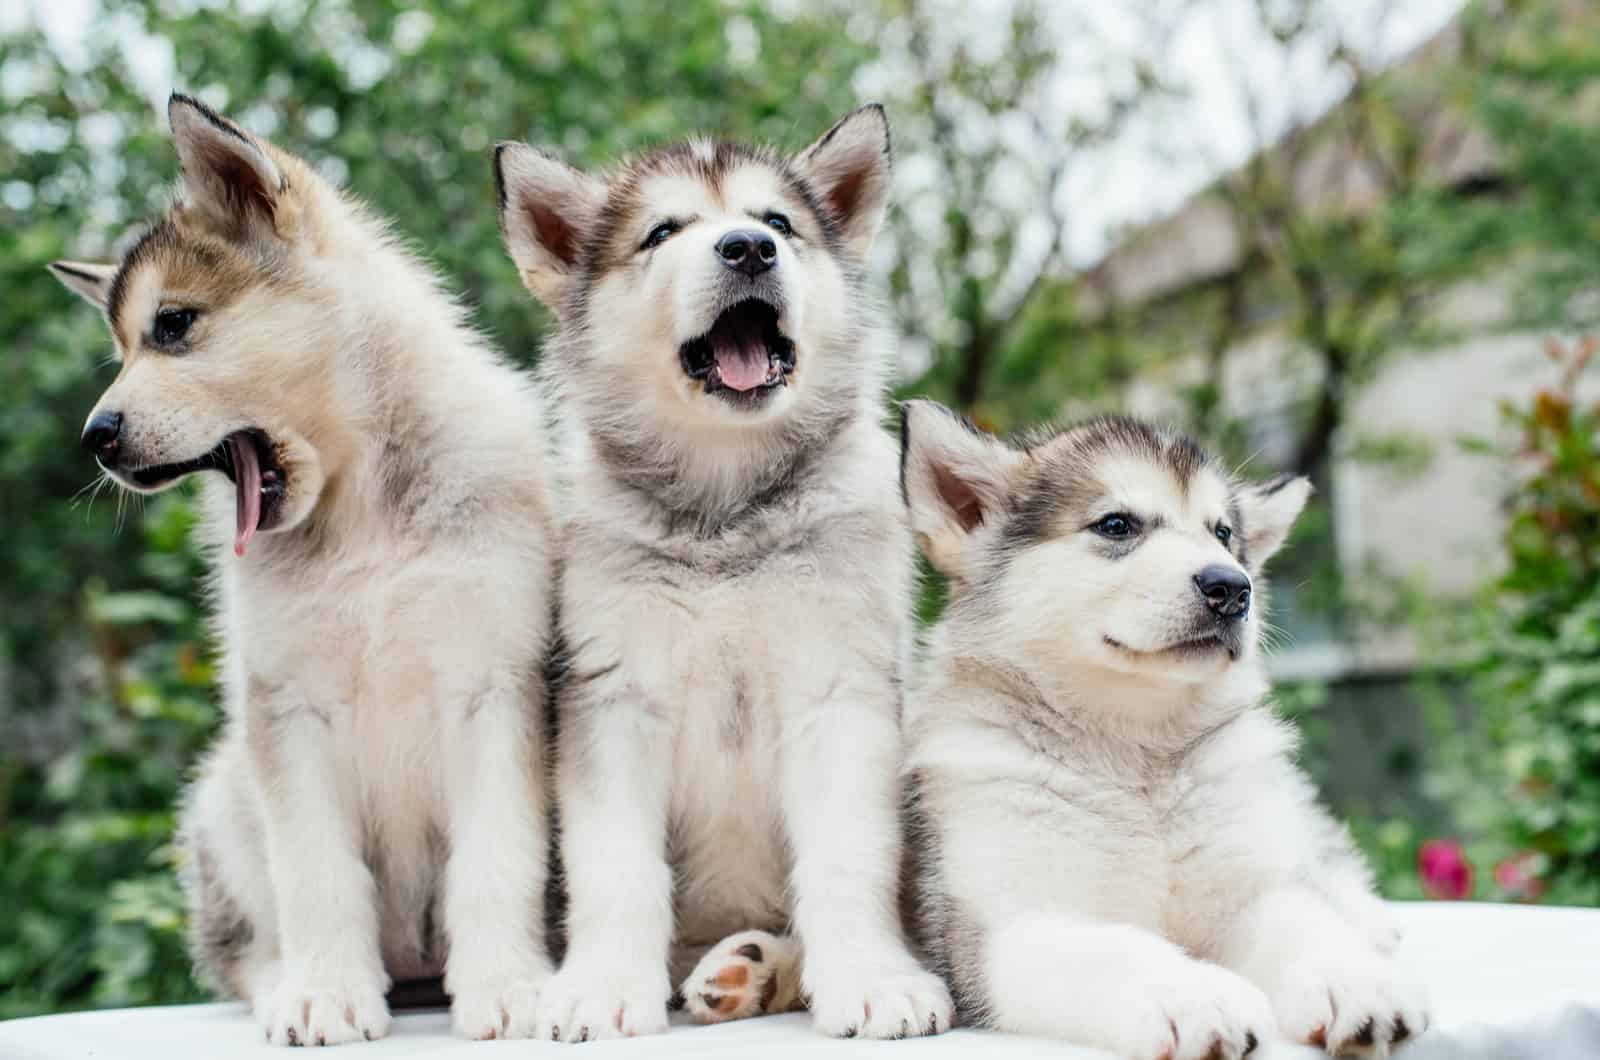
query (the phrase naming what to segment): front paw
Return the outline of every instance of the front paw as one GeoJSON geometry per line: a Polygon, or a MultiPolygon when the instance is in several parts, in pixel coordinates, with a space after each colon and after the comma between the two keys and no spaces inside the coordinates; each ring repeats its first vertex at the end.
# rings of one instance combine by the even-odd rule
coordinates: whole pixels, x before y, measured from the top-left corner
{"type": "Polygon", "coordinates": [[[452,1021],[457,1034],[472,1040],[527,1038],[535,1036],[537,1009],[541,991],[548,979],[548,972],[530,971],[525,973],[487,977],[450,990],[452,1021]]]}
{"type": "Polygon", "coordinates": [[[1395,1047],[1424,1032],[1429,1024],[1428,1005],[1424,990],[1391,960],[1374,952],[1317,957],[1309,955],[1289,967],[1271,995],[1279,1026],[1290,1039],[1319,1047],[1336,1056],[1385,1056],[1395,1047]]]}
{"type": "Polygon", "coordinates": [[[853,969],[818,968],[814,977],[809,968],[805,979],[812,986],[810,1000],[815,1026],[829,1036],[892,1039],[938,1034],[950,1028],[954,1012],[950,992],[939,978],[913,965],[888,973],[869,974],[853,969]]]}
{"type": "Polygon", "coordinates": [[[679,988],[685,1011],[699,1023],[715,1023],[789,1010],[797,1004],[799,967],[797,948],[791,939],[778,937],[763,931],[746,931],[727,937],[707,952],[679,988]]]}
{"type": "Polygon", "coordinates": [[[662,1033],[668,1028],[666,1001],[669,993],[665,970],[649,971],[626,967],[609,967],[568,963],[546,985],[538,1001],[534,1037],[570,1043],[662,1033]]]}
{"type": "Polygon", "coordinates": [[[1063,1036],[1077,1043],[1097,1046],[1132,1060],[1239,1060],[1252,1054],[1273,1026],[1268,998],[1245,979],[1217,965],[1180,957],[1149,967],[1132,982],[1104,982],[1079,994],[1072,1017],[1062,1025],[1063,1036]]]}
{"type": "Polygon", "coordinates": [[[270,993],[256,1002],[255,1010],[269,1044],[292,1046],[322,1046],[382,1038],[390,1027],[390,1015],[384,996],[385,985],[381,978],[342,983],[331,983],[288,974],[270,993]]]}

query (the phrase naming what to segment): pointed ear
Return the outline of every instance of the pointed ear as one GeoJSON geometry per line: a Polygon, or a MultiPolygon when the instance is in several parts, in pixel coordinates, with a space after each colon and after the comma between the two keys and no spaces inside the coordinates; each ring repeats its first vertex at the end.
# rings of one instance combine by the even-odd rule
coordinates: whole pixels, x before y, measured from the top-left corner
{"type": "Polygon", "coordinates": [[[508,250],[528,290],[554,312],[561,313],[570,280],[575,274],[585,237],[597,217],[605,199],[605,184],[553,157],[521,143],[507,142],[497,145],[494,160],[500,226],[508,250]]]}
{"type": "Polygon", "coordinates": [[[186,198],[193,205],[221,222],[240,225],[263,221],[277,227],[287,186],[283,173],[253,136],[192,97],[176,93],[169,98],[168,114],[180,163],[186,198]]]}
{"type": "Polygon", "coordinates": [[[1247,565],[1254,570],[1259,570],[1282,545],[1313,490],[1310,480],[1303,476],[1285,474],[1263,483],[1242,487],[1238,499],[1238,507],[1243,523],[1247,565]]]}
{"type": "Polygon", "coordinates": [[[901,481],[912,529],[920,548],[937,570],[956,581],[966,579],[972,560],[968,549],[972,533],[993,518],[1006,501],[1014,471],[1026,457],[932,401],[917,400],[902,404],[901,457],[901,481]]]}
{"type": "Polygon", "coordinates": [[[883,221],[888,201],[891,167],[891,147],[889,127],[881,104],[868,104],[847,115],[800,155],[796,164],[841,229],[848,250],[858,258],[864,258],[883,221]]]}
{"type": "Polygon", "coordinates": [[[56,261],[47,266],[51,273],[70,290],[103,311],[106,307],[112,282],[118,271],[118,267],[113,265],[67,261],[56,261]]]}

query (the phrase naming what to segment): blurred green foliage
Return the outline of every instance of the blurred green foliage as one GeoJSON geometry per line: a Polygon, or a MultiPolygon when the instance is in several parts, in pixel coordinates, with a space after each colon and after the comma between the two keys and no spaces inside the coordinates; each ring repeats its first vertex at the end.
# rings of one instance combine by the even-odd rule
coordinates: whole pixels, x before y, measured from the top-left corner
{"type": "Polygon", "coordinates": [[[1582,399],[1577,383],[1598,349],[1594,338],[1567,344],[1552,339],[1549,352],[1560,369],[1560,380],[1524,405],[1508,403],[1504,413],[1516,432],[1515,448],[1508,456],[1523,470],[1522,480],[1511,501],[1505,542],[1510,568],[1486,590],[1477,607],[1453,628],[1456,637],[1475,648],[1470,668],[1472,697],[1478,713],[1469,727],[1440,726],[1439,766],[1429,780],[1437,795],[1456,809],[1471,861],[1479,867],[1478,895],[1503,899],[1544,899],[1569,904],[1600,905],[1600,401],[1582,399]]]}
{"type": "Polygon", "coordinates": [[[187,546],[192,510],[176,495],[161,498],[134,523],[139,590],[114,591],[96,577],[77,590],[77,599],[91,648],[80,661],[89,671],[74,682],[72,741],[52,755],[3,755],[0,762],[0,903],[12,913],[0,921],[0,1018],[87,1004],[137,1004],[198,998],[183,950],[181,903],[171,863],[177,791],[217,719],[202,620],[191,600],[200,571],[187,546]]]}

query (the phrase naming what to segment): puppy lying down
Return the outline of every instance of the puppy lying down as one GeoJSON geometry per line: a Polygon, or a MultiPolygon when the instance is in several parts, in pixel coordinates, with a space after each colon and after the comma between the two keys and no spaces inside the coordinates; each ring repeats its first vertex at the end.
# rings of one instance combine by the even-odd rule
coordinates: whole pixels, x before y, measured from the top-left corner
{"type": "Polygon", "coordinates": [[[1398,938],[1345,831],[1316,804],[1314,790],[1292,763],[1296,737],[1267,707],[1268,683],[1260,654],[1262,566],[1280,546],[1311,491],[1303,477],[1241,483],[1187,438],[1130,419],[1100,418],[1017,447],[979,432],[935,404],[915,401],[905,408],[902,481],[919,545],[950,583],[950,600],[906,705],[915,857],[913,916],[922,940],[950,982],[967,1023],[1067,1039],[1140,1060],[1241,1057],[1278,1034],[1343,1055],[1381,1055],[1428,1027],[1427,1001],[1390,959],[1398,938]]]}

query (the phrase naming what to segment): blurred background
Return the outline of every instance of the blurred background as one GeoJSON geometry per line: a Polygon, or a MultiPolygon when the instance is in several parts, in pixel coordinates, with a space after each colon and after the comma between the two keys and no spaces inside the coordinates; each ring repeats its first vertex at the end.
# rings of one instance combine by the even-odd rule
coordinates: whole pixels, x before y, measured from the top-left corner
{"type": "Polygon", "coordinates": [[[1091,0],[733,0],[505,2],[10,0],[0,13],[0,818],[0,1017],[79,1007],[198,999],[188,971],[170,841],[179,786],[219,720],[200,569],[186,543],[193,516],[181,491],[139,505],[100,489],[76,439],[85,414],[114,373],[105,325],[43,270],[55,258],[112,259],[167,200],[177,170],[163,118],[167,92],[181,87],[301,155],[378,207],[442,270],[509,356],[533,364],[546,321],[522,290],[496,233],[488,150],[501,137],[550,145],[583,164],[696,129],[801,147],[846,109],[873,98],[887,104],[896,142],[895,202],[877,264],[901,332],[898,392],[945,399],[995,431],[1116,407],[1184,423],[1255,478],[1290,469],[1312,476],[1319,494],[1274,570],[1274,671],[1281,707],[1305,732],[1304,762],[1369,853],[1388,896],[1600,904],[1600,365],[1600,10],[1581,0],[1160,0],[1112,5],[1091,0]]]}

